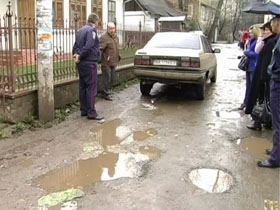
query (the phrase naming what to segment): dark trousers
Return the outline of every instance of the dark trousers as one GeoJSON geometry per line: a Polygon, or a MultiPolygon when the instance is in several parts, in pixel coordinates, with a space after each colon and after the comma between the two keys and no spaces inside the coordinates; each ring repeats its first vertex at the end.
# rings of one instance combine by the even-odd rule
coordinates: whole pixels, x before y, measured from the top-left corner
{"type": "Polygon", "coordinates": [[[242,102],[246,105],[248,101],[250,90],[251,86],[254,73],[255,72],[250,72],[246,71],[246,88],[244,102],[242,102]]]}
{"type": "Polygon", "coordinates": [[[104,96],[108,96],[111,88],[112,88],[115,77],[115,66],[101,66],[103,82],[103,94],[104,96]]]}
{"type": "Polygon", "coordinates": [[[87,64],[80,63],[79,65],[78,63],[79,83],[79,90],[80,106],[81,114],[86,115],[87,113],[88,117],[96,117],[97,113],[95,107],[96,98],[97,92],[97,71],[96,64],[94,63],[85,63],[87,64]]]}
{"type": "Polygon", "coordinates": [[[273,146],[271,154],[269,160],[272,164],[280,165],[280,133],[279,135],[280,129],[280,81],[277,81],[271,80],[271,84],[270,101],[272,115],[273,131],[273,146]]]}

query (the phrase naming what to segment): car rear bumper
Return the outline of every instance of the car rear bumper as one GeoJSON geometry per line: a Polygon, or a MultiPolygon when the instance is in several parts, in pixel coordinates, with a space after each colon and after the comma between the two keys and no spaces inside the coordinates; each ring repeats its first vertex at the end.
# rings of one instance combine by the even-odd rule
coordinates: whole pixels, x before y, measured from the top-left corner
{"type": "Polygon", "coordinates": [[[175,70],[177,69],[168,70],[164,69],[164,70],[159,69],[145,68],[140,68],[134,67],[134,72],[137,77],[141,79],[151,80],[165,83],[172,82],[176,81],[182,83],[190,83],[201,84],[205,78],[206,70],[175,70]]]}

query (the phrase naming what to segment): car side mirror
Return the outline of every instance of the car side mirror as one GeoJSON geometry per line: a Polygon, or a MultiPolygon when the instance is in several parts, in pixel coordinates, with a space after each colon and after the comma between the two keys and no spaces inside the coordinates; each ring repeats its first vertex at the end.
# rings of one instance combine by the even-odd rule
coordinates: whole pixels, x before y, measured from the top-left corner
{"type": "Polygon", "coordinates": [[[220,49],[216,48],[213,50],[213,53],[220,53],[222,51],[220,49]]]}

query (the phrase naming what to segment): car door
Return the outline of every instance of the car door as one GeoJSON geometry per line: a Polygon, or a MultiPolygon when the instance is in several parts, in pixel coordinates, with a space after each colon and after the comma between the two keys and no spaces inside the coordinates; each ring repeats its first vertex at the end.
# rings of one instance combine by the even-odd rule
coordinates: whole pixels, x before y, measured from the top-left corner
{"type": "Polygon", "coordinates": [[[204,51],[204,61],[203,61],[205,64],[205,68],[208,70],[210,70],[210,76],[212,76],[216,67],[216,58],[213,52],[212,48],[207,39],[203,36],[201,37],[204,51]]]}

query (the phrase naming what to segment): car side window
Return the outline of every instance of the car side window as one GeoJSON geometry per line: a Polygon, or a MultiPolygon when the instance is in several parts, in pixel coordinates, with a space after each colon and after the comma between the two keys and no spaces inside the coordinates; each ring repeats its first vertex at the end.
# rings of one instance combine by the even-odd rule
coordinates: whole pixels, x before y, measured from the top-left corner
{"type": "Polygon", "coordinates": [[[202,36],[202,42],[206,53],[212,53],[212,49],[210,45],[204,36],[203,38],[202,36]]]}

